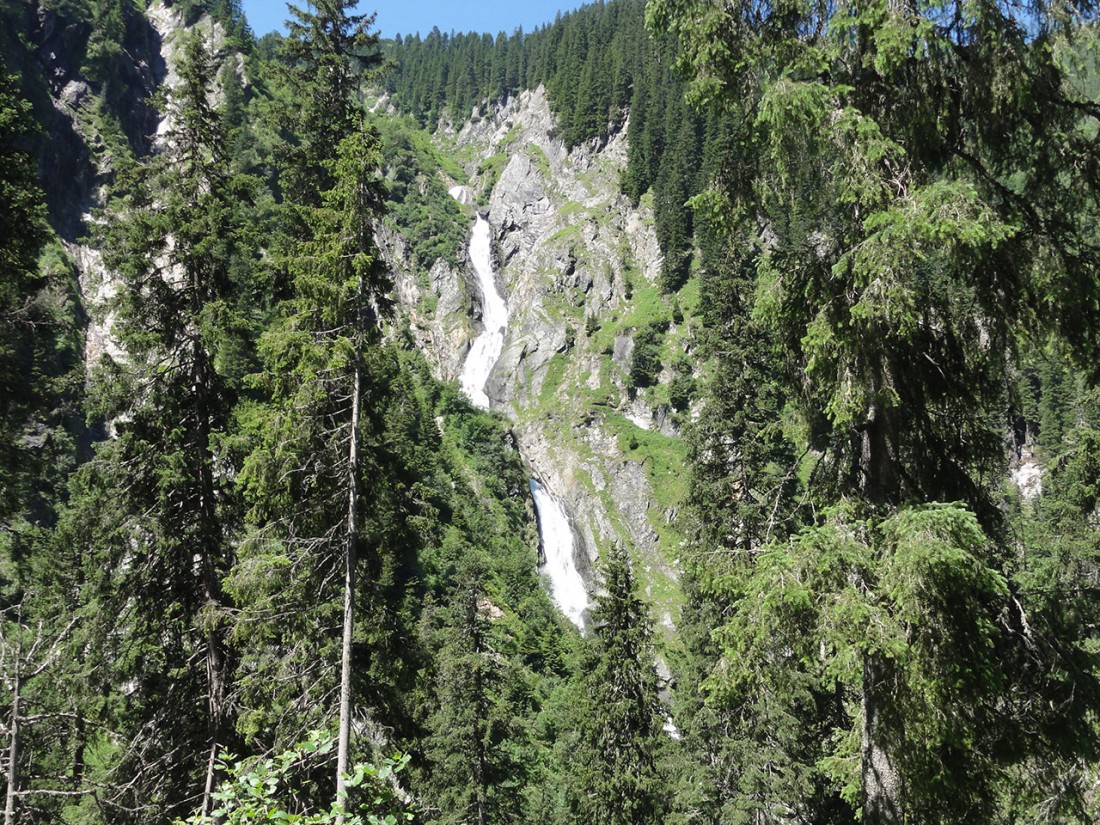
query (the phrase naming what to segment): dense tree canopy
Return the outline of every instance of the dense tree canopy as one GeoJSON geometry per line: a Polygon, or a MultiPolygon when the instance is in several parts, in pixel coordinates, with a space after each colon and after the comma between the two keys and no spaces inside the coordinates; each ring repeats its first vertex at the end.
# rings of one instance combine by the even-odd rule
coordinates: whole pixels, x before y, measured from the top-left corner
{"type": "MultiPolygon", "coordinates": [[[[1100,114],[1095,9],[1085,3],[892,2],[612,0],[583,7],[529,33],[443,34],[383,41],[350,0],[316,0],[291,9],[287,35],[253,39],[236,0],[176,0],[169,5],[192,31],[156,34],[137,4],[115,0],[0,0],[0,147],[0,726],[5,824],[243,820],[373,821],[410,814],[423,823],[1082,823],[1096,821],[1100,747],[1097,337],[1099,320],[1100,114]],[[433,376],[391,306],[394,291],[381,246],[403,237],[415,279],[442,259],[460,268],[470,215],[446,191],[472,174],[493,186],[492,163],[455,146],[452,129],[541,84],[551,102],[553,134],[570,150],[627,140],[619,185],[664,253],[653,287],[626,284],[607,313],[628,313],[636,291],[663,308],[630,328],[630,367],[619,370],[632,403],[662,383],[689,444],[688,501],[662,513],[681,532],[683,615],[656,634],[630,548],[601,545],[596,600],[584,638],[555,610],[537,573],[537,533],[513,431],[433,376]],[[670,361],[671,323],[691,333],[670,361]]],[[[602,318],[586,311],[586,338],[599,336],[602,318]]]]}
{"type": "MultiPolygon", "coordinates": [[[[807,493],[819,506],[844,502],[865,526],[833,510],[788,543],[773,543],[725,580],[735,611],[720,633],[724,657],[712,685],[747,700],[737,686],[767,685],[810,715],[828,694],[839,696],[854,726],[819,753],[816,767],[868,822],[953,821],[968,804],[967,821],[993,820],[1003,773],[1034,755],[1020,738],[1053,722],[1040,712],[1034,719],[1004,697],[1062,691],[1063,678],[1074,684],[1075,698],[1062,712],[1078,715],[1077,731],[1088,731],[1096,692],[1094,665],[1078,660],[1084,625],[1041,652],[1064,677],[1035,681],[1032,633],[1046,634],[1029,621],[1050,595],[1026,591],[1019,580],[998,500],[1010,365],[1025,344],[1056,334],[1090,364],[1096,335],[1096,164],[1094,103],[1082,93],[1082,67],[1070,56],[1085,54],[1093,35],[1070,6],[1043,3],[1022,11],[969,3],[905,6],[866,1],[827,9],[797,2],[775,7],[656,0],[649,7],[651,25],[677,35],[695,103],[733,113],[750,125],[738,153],[700,203],[723,215],[730,242],[750,243],[754,249],[751,315],[794,362],[786,387],[819,455],[807,493]],[[794,610],[809,609],[801,638],[821,651],[804,651],[776,630],[800,625],[794,610]],[[910,503],[962,501],[968,509],[914,509],[910,503]],[[955,786],[942,770],[959,759],[972,760],[949,772],[967,784],[955,786]],[[957,721],[938,733],[931,726],[942,713],[957,721]],[[903,626],[917,618],[927,641],[903,626]]],[[[1063,737],[1052,730],[1032,742],[1038,752],[1093,754],[1093,735],[1063,737]]],[[[749,547],[775,540],[770,527],[749,537],[749,547]]],[[[785,746],[788,754],[804,746],[793,736],[785,746]]]]}

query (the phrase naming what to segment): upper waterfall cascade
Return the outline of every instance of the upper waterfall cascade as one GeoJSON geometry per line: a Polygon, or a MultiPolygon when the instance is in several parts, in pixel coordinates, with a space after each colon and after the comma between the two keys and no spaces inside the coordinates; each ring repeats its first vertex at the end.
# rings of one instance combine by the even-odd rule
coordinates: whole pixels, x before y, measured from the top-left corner
{"type": "Polygon", "coordinates": [[[469,243],[469,254],[482,296],[482,316],[483,330],[475,339],[467,355],[459,378],[461,387],[474,404],[484,409],[489,409],[490,403],[485,387],[490,374],[502,351],[508,320],[508,309],[497,288],[491,260],[491,251],[489,223],[478,213],[469,243]]]}

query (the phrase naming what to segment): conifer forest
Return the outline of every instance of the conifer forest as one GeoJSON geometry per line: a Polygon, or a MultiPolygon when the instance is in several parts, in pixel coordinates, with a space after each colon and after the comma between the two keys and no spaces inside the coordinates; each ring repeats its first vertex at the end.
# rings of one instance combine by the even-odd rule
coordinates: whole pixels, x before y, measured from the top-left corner
{"type": "Polygon", "coordinates": [[[355,0],[306,0],[287,6],[285,32],[256,35],[236,0],[0,0],[0,825],[244,825],[496,825],[1086,825],[1100,818],[1100,7],[1087,0],[598,0],[528,31],[386,33],[355,0]]]}

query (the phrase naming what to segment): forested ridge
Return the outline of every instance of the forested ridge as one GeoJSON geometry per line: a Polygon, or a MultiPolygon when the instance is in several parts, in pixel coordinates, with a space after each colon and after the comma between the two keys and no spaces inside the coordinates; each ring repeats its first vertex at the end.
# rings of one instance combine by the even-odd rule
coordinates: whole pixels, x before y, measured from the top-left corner
{"type": "MultiPolygon", "coordinates": [[[[815,823],[1090,823],[1100,816],[1097,337],[1100,320],[1100,116],[1095,9],[1082,3],[779,3],[613,0],[584,7],[530,32],[387,38],[347,0],[319,0],[291,10],[287,34],[255,38],[235,1],[0,0],[0,725],[5,825],[36,822],[815,823]],[[462,265],[472,212],[447,195],[453,183],[495,186],[501,160],[460,158],[453,134],[542,85],[560,141],[592,156],[626,133],[620,192],[652,221],[662,255],[650,319],[629,329],[630,358],[623,380],[633,399],[657,386],[688,447],[687,493],[674,518],[683,606],[670,644],[656,637],[642,564],[625,546],[601,547],[598,593],[583,636],[556,609],[541,578],[528,477],[508,418],[476,409],[453,382],[438,381],[399,307],[392,247],[417,274],[462,265]],[[675,326],[692,334],[673,362],[661,344],[675,326]]],[[[558,355],[609,322],[590,313],[558,355]]],[[[630,443],[631,460],[650,461],[646,438],[630,443]]]]}

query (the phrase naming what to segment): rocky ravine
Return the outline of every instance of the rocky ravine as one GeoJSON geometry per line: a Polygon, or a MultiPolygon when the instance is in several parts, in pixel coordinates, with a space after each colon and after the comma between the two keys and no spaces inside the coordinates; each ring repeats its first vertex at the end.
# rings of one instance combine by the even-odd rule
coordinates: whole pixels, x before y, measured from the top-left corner
{"type": "MultiPolygon", "coordinates": [[[[680,540],[670,524],[676,493],[663,487],[662,472],[682,481],[682,445],[664,410],[649,403],[646,396],[631,400],[627,387],[634,328],[654,313],[669,315],[668,301],[655,288],[661,258],[649,208],[634,206],[619,193],[619,176],[626,163],[625,129],[602,145],[587,144],[569,151],[553,135],[554,122],[544,89],[524,93],[486,116],[474,116],[466,125],[439,138],[455,156],[469,158],[466,197],[487,214],[493,236],[500,291],[506,298],[510,320],[502,352],[485,386],[492,407],[510,418],[524,460],[550,493],[565,505],[578,534],[578,564],[592,591],[598,586],[595,570],[602,549],[619,543],[630,548],[658,623],[673,628],[679,603],[676,564],[680,540]]],[[[456,272],[438,262],[427,279],[434,301],[424,301],[425,289],[404,266],[397,266],[398,295],[407,312],[417,341],[442,379],[456,379],[470,342],[480,329],[480,299],[471,272],[456,272]]],[[[671,328],[666,347],[688,352],[691,330],[671,328]]]]}

